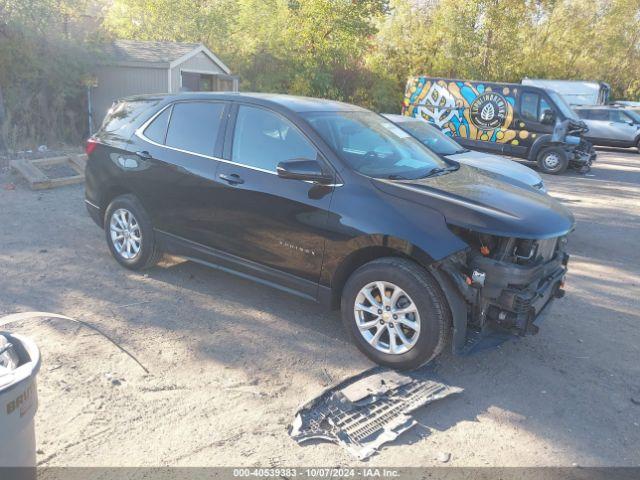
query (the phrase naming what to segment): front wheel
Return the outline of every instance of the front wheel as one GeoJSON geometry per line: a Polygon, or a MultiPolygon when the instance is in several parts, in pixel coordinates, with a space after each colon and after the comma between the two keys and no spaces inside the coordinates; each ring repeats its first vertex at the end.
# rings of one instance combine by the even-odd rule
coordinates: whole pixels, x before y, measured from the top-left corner
{"type": "Polygon", "coordinates": [[[561,174],[567,169],[569,162],[567,154],[561,147],[548,147],[542,149],[537,156],[537,164],[541,171],[548,174],[561,174]]]}
{"type": "Polygon", "coordinates": [[[389,257],[375,260],[364,265],[353,273],[344,287],[341,304],[343,323],[358,348],[374,362],[399,369],[412,369],[428,362],[440,353],[445,345],[451,329],[451,314],[444,295],[436,281],[424,268],[406,259],[389,257]]]}

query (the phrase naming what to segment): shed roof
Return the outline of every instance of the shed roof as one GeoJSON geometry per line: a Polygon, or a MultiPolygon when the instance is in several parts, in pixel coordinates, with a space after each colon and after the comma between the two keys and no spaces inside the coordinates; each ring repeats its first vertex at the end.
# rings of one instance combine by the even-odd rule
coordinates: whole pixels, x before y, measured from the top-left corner
{"type": "Polygon", "coordinates": [[[230,73],[228,67],[215,55],[201,43],[185,43],[179,42],[124,40],[120,39],[104,45],[103,50],[107,63],[125,65],[142,64],[159,67],[172,67],[198,53],[203,52],[226,73],[230,73]]]}

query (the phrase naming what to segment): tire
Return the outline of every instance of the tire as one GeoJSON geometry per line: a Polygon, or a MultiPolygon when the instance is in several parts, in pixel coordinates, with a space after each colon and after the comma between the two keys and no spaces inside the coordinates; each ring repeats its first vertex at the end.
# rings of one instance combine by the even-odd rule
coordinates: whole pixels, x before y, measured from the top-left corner
{"type": "Polygon", "coordinates": [[[343,323],[354,343],[366,356],[376,363],[398,369],[409,369],[416,368],[432,360],[442,351],[450,336],[452,320],[451,313],[445,297],[438,283],[424,268],[413,262],[402,258],[386,257],[369,262],[358,269],[349,277],[342,292],[341,307],[343,323]],[[379,294],[380,289],[370,286],[383,281],[388,307],[395,287],[400,289],[406,295],[398,297],[391,311],[387,311],[379,294]],[[412,303],[418,315],[413,313],[405,314],[403,325],[395,321],[393,315],[394,308],[399,312],[408,305],[407,301],[412,303]],[[389,351],[392,347],[392,341],[390,336],[392,331],[396,341],[402,342],[402,348],[396,347],[396,353],[389,351]],[[374,299],[379,303],[374,306],[363,293],[364,289],[373,294],[374,299]],[[415,325],[415,320],[419,320],[419,329],[418,333],[405,325],[415,325]],[[407,346],[400,337],[400,333],[414,344],[407,346]],[[363,305],[374,312],[358,310],[357,305],[363,305]],[[373,324],[370,329],[365,329],[369,323],[373,324]],[[378,340],[374,339],[382,328],[378,340]],[[363,325],[361,330],[359,323],[363,325]]]}
{"type": "Polygon", "coordinates": [[[127,194],[116,197],[106,209],[104,220],[104,227],[107,243],[113,257],[123,266],[132,270],[139,270],[149,268],[158,262],[162,254],[155,241],[153,227],[147,213],[137,198],[131,194],[127,194]],[[128,238],[133,242],[129,248],[125,248],[122,240],[113,237],[123,230],[129,230],[128,238]],[[127,224],[127,228],[122,229],[123,223],[127,224]],[[134,244],[139,245],[136,252],[134,244]],[[139,238],[139,242],[134,241],[139,238]]]}
{"type": "Polygon", "coordinates": [[[542,172],[549,174],[561,174],[566,170],[569,164],[568,156],[562,148],[556,147],[548,147],[541,149],[537,156],[537,165],[542,172]]]}

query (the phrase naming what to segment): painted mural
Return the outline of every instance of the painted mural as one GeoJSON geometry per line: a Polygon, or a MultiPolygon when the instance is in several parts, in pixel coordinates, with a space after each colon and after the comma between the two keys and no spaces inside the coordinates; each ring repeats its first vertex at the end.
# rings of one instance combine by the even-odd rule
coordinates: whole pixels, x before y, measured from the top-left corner
{"type": "Polygon", "coordinates": [[[455,80],[435,79],[424,77],[415,77],[408,82],[403,105],[403,114],[422,119],[437,125],[446,135],[463,137],[472,140],[506,143],[518,145],[520,141],[529,137],[529,132],[521,128],[525,125],[514,125],[514,109],[518,89],[513,87],[455,80]]]}

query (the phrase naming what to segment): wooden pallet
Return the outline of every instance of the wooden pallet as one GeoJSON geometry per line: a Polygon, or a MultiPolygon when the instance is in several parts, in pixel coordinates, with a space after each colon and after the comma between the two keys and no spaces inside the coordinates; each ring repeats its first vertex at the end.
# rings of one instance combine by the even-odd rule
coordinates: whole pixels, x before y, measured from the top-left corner
{"type": "Polygon", "coordinates": [[[25,178],[32,190],[48,189],[66,185],[84,183],[84,171],[86,164],[86,154],[64,156],[31,160],[14,160],[10,162],[11,168],[25,178]],[[53,166],[56,165],[67,165],[78,174],[64,177],[50,178],[40,167],[53,166]]]}

